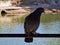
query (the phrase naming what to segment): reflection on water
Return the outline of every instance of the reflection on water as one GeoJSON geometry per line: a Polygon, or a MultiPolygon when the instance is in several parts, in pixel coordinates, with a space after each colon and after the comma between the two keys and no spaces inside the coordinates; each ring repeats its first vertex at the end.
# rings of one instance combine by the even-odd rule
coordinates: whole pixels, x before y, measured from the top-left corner
{"type": "Polygon", "coordinates": [[[23,23],[21,23],[21,19],[18,17],[12,16],[14,17],[0,17],[0,33],[20,33],[24,32],[24,30],[23,23]]]}
{"type": "Polygon", "coordinates": [[[46,34],[44,33],[51,34],[60,34],[60,22],[56,21],[53,22],[43,24],[42,22],[40,25],[40,26],[37,31],[38,32],[44,34],[42,33],[46,34]]]}
{"type": "MultiPolygon", "coordinates": [[[[0,17],[0,33],[24,33],[24,20],[26,16],[21,17],[17,16],[12,16],[8,17],[7,16],[3,17],[0,17]]],[[[60,14],[44,14],[46,15],[42,15],[41,18],[41,22],[39,27],[37,31],[37,32],[42,33],[51,33],[60,34],[60,14]]]]}
{"type": "MultiPolygon", "coordinates": [[[[19,17],[11,16],[9,17],[0,17],[0,33],[24,33],[24,23],[23,25],[24,19],[26,16],[22,17],[17,16],[19,17]]],[[[44,33],[53,34],[60,34],[60,14],[49,14],[47,15],[42,15],[41,18],[41,22],[39,28],[37,30],[38,33],[41,33],[44,34],[42,33],[46,34],[44,33]]],[[[0,38],[0,44],[3,45],[60,45],[60,38],[34,38],[34,39],[33,43],[26,43],[24,42],[24,38],[0,38]],[[21,44],[21,42],[22,42],[22,43],[21,44]]]]}
{"type": "Polygon", "coordinates": [[[3,45],[60,45],[60,38],[34,38],[34,41],[32,43],[28,43],[24,42],[24,38],[0,38],[0,44],[3,45]]]}

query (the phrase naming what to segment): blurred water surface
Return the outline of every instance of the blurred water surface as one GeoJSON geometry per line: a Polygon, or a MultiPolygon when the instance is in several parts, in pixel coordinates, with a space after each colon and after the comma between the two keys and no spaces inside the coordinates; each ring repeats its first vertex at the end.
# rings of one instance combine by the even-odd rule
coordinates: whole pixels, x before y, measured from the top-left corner
{"type": "MultiPolygon", "coordinates": [[[[3,17],[0,17],[0,35],[2,33],[6,34],[7,33],[17,33],[15,34],[20,33],[24,33],[24,20],[26,16],[21,17],[17,16],[7,16],[3,17]]],[[[41,18],[40,22],[41,20],[39,28],[37,30],[38,33],[45,34],[60,34],[60,14],[45,14],[44,16],[44,13],[41,17],[41,18]]],[[[24,38],[0,38],[0,44],[3,45],[60,45],[60,38],[34,38],[34,41],[31,43],[26,43],[24,42],[24,38]]]]}

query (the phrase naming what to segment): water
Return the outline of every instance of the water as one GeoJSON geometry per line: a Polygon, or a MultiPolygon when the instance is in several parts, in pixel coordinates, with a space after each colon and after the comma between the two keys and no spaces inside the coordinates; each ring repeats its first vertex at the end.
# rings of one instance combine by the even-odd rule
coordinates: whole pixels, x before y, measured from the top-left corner
{"type": "MultiPolygon", "coordinates": [[[[23,23],[26,16],[22,17],[16,16],[18,17],[14,16],[7,16],[5,17],[0,17],[0,33],[5,33],[3,34],[10,33],[17,33],[15,34],[20,33],[24,33],[24,23],[23,23]]],[[[60,14],[49,14],[45,15],[42,15],[41,18],[41,22],[39,28],[37,30],[38,33],[45,34],[60,34],[60,14]]],[[[60,38],[34,38],[34,41],[32,43],[28,43],[24,42],[24,38],[0,38],[0,45],[60,45],[60,38]]]]}

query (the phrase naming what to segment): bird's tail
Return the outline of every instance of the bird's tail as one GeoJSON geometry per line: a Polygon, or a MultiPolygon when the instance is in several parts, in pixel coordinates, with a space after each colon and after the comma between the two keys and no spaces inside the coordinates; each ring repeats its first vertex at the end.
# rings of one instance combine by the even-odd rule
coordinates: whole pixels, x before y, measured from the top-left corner
{"type": "Polygon", "coordinates": [[[29,34],[25,34],[25,42],[33,42],[33,37],[31,33],[29,34]]]}
{"type": "Polygon", "coordinates": [[[30,38],[26,37],[25,38],[25,42],[33,42],[33,37],[28,37],[30,38]]]}

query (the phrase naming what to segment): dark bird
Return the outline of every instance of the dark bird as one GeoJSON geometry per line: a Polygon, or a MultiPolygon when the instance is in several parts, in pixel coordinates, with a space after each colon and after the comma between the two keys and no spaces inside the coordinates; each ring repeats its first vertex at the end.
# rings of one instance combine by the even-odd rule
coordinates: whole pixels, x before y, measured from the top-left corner
{"type": "Polygon", "coordinates": [[[39,27],[40,21],[40,17],[42,13],[43,11],[44,13],[44,8],[38,7],[40,8],[38,8],[32,13],[25,18],[24,28],[25,30],[25,42],[33,42],[33,37],[31,35],[37,36],[39,34],[37,33],[36,32],[37,28],[39,27]]]}
{"type": "Polygon", "coordinates": [[[3,16],[4,16],[8,13],[3,10],[1,12],[2,17],[3,16]]]}

